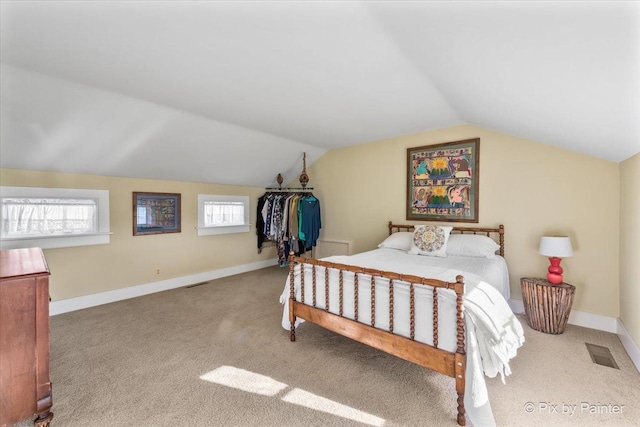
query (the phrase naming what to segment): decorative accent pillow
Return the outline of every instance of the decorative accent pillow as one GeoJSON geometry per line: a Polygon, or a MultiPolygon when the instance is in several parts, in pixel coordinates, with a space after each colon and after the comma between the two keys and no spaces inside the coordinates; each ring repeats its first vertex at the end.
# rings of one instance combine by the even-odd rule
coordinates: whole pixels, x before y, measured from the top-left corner
{"type": "Polygon", "coordinates": [[[496,258],[495,253],[501,246],[488,236],[469,234],[452,234],[449,238],[446,250],[448,256],[483,257],[491,259],[496,258]]]}
{"type": "Polygon", "coordinates": [[[451,231],[453,227],[449,226],[437,226],[429,225],[427,226],[416,226],[413,235],[412,245],[408,253],[413,254],[441,257],[447,257],[447,243],[451,231]]]}
{"type": "Polygon", "coordinates": [[[406,252],[410,250],[413,239],[414,232],[397,232],[388,236],[383,242],[378,245],[379,248],[385,248],[398,249],[406,252]]]}

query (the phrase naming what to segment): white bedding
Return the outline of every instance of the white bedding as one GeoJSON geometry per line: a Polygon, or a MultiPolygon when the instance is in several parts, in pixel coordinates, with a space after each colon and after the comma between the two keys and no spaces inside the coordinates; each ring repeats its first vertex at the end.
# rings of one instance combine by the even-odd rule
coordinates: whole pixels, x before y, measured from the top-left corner
{"type": "Polygon", "coordinates": [[[401,250],[386,248],[381,248],[347,257],[331,257],[324,259],[330,261],[358,265],[366,264],[372,268],[390,271],[397,271],[398,266],[410,266],[420,270],[429,272],[423,268],[433,268],[438,274],[442,273],[446,275],[445,270],[450,270],[451,276],[441,280],[455,281],[455,275],[461,272],[470,273],[480,277],[500,292],[506,300],[510,300],[510,290],[508,269],[505,259],[498,255],[492,259],[481,257],[462,257],[458,256],[436,257],[417,255],[411,255],[401,250]]]}
{"type": "MultiPolygon", "coordinates": [[[[336,256],[323,259],[327,261],[431,278],[453,282],[459,273],[465,277],[465,317],[467,352],[465,407],[469,418],[475,427],[495,426],[483,374],[493,378],[499,373],[503,377],[510,374],[509,362],[524,341],[521,325],[510,309],[503,295],[504,282],[496,286],[476,274],[454,268],[453,257],[433,259],[424,256],[410,255],[398,250],[382,248],[352,256],[336,256]],[[434,261],[445,261],[436,267],[434,261]]],[[[439,338],[438,348],[452,352],[456,351],[455,293],[441,288],[438,292],[439,312],[438,332],[439,338]]],[[[432,305],[433,295],[430,287],[415,285],[415,340],[433,345],[432,328],[432,305]]],[[[395,280],[394,289],[394,333],[409,337],[409,284],[395,280]]],[[[389,281],[385,279],[376,279],[376,328],[387,330],[389,325],[388,304],[389,281]]],[[[370,325],[370,276],[359,274],[359,321],[370,325]]],[[[345,272],[343,276],[344,290],[343,317],[354,318],[353,273],[345,272]]],[[[490,266],[501,262],[485,263],[493,260],[465,257],[465,268],[472,268],[486,276],[499,277],[498,269],[490,266]]],[[[338,271],[330,268],[329,312],[339,314],[338,271]]],[[[324,268],[317,267],[316,307],[325,308],[324,268]]],[[[287,330],[291,329],[288,315],[289,277],[279,301],[284,304],[282,327],[287,330]]],[[[312,277],[311,266],[307,265],[305,269],[305,303],[312,305],[312,277]]],[[[300,265],[294,269],[296,299],[300,302],[300,265]]],[[[303,321],[298,318],[296,326],[303,321]]],[[[505,285],[508,291],[508,278],[505,285]]]]}

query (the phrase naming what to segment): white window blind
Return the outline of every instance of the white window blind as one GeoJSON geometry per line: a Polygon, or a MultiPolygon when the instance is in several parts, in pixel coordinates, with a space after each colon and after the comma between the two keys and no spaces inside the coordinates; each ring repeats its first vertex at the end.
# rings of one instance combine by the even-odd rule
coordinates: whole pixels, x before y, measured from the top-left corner
{"type": "Polygon", "coordinates": [[[250,227],[249,224],[249,196],[236,196],[206,195],[200,194],[198,197],[198,236],[206,235],[248,232],[250,227]]]}
{"type": "Polygon", "coordinates": [[[97,201],[93,199],[23,198],[2,198],[2,235],[8,237],[51,235],[73,233],[97,233],[96,220],[97,201]]]}
{"type": "Polygon", "coordinates": [[[52,248],[101,244],[109,243],[109,192],[105,190],[85,190],[49,188],[23,187],[1,186],[0,232],[0,246],[4,249],[38,246],[44,248],[52,248]]]}
{"type": "Polygon", "coordinates": [[[204,203],[204,209],[205,213],[204,224],[206,227],[217,226],[244,225],[245,221],[244,216],[245,204],[241,202],[228,202],[206,201],[204,203]]]}

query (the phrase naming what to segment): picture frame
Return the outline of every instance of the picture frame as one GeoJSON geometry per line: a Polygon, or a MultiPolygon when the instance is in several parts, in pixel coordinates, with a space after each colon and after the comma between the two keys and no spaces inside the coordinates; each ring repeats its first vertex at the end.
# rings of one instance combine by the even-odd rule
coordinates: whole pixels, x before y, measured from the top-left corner
{"type": "Polygon", "coordinates": [[[133,236],[144,235],[174,233],[181,233],[181,194],[175,193],[137,192],[133,192],[133,236]]]}
{"type": "Polygon", "coordinates": [[[480,138],[471,139],[411,148],[407,148],[407,185],[406,220],[479,223],[479,170],[480,138]]]}

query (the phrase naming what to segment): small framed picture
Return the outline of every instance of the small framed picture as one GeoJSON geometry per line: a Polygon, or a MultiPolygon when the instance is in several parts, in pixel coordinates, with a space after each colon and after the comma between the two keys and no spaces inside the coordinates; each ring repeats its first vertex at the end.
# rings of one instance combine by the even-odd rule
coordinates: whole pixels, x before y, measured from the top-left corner
{"type": "Polygon", "coordinates": [[[177,233],[181,232],[181,194],[175,193],[133,192],[133,236],[142,235],[172,233],[177,233]]]}

